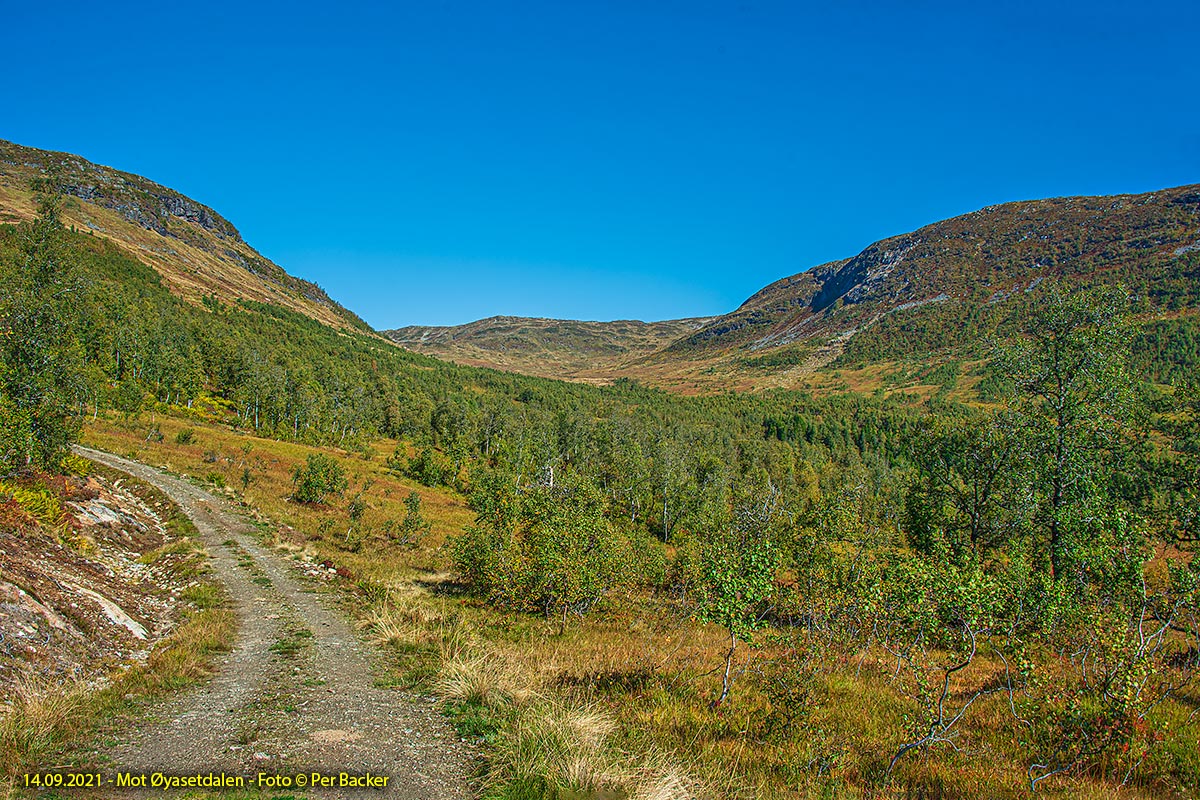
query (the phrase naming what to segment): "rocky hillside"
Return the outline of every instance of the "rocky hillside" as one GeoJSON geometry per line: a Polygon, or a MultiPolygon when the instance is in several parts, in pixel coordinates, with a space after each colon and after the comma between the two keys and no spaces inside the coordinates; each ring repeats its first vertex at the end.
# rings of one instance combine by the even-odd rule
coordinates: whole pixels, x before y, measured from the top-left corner
{"type": "Polygon", "coordinates": [[[988,307],[999,306],[998,317],[1049,278],[1074,284],[1121,281],[1159,307],[1196,307],[1200,290],[1200,184],[1140,195],[1059,198],[997,205],[877,242],[852,258],[826,264],[776,282],[752,296],[741,307],[671,345],[670,352],[677,356],[738,348],[755,351],[799,343],[862,347],[863,333],[883,326],[900,338],[892,348],[877,347],[874,356],[882,357],[962,343],[981,331],[974,324],[988,307]],[[944,336],[937,341],[899,336],[916,320],[944,323],[944,336]]]}
{"type": "Polygon", "coordinates": [[[151,647],[174,628],[199,590],[196,576],[205,560],[185,532],[175,527],[175,510],[162,498],[145,496],[144,487],[131,485],[127,479],[96,474],[86,478],[29,475],[0,482],[0,635],[0,700],[7,699],[27,675],[50,679],[103,677],[118,664],[144,661],[151,647]]]}
{"type": "Polygon", "coordinates": [[[243,299],[273,304],[293,310],[334,327],[369,329],[361,319],[331,299],[318,285],[292,276],[256,251],[244,241],[234,226],[217,212],[173,190],[139,176],[94,164],[75,155],[35,149],[0,140],[0,223],[21,221],[34,215],[35,203],[30,186],[31,179],[53,171],[65,194],[71,198],[64,215],[67,223],[111,240],[162,275],[171,292],[194,303],[211,294],[228,303],[243,299]]]}
{"type": "Polygon", "coordinates": [[[459,326],[412,326],[385,332],[386,336],[405,348],[472,366],[483,366],[538,376],[597,382],[607,381],[610,375],[646,356],[660,351],[675,341],[700,329],[710,321],[707,317],[647,323],[629,320],[598,322],[497,316],[459,326]]]}

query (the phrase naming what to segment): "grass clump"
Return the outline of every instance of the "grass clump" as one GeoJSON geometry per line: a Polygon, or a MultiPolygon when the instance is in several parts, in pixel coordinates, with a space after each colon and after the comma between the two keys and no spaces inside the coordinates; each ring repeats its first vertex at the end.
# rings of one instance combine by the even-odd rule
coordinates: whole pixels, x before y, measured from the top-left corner
{"type": "Polygon", "coordinates": [[[82,715],[84,701],[82,692],[78,685],[71,683],[58,684],[32,676],[24,676],[15,684],[7,713],[0,717],[0,760],[5,766],[5,778],[9,781],[38,764],[42,757],[55,748],[76,727],[82,715]]]}
{"type": "Polygon", "coordinates": [[[202,582],[186,588],[181,594],[181,598],[202,610],[217,608],[224,603],[225,597],[219,586],[209,582],[202,582]]]}

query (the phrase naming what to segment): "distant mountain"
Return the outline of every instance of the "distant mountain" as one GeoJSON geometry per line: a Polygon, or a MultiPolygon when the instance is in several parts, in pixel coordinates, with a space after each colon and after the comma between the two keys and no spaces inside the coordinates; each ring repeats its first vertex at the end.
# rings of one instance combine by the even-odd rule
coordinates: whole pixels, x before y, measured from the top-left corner
{"type": "MultiPolygon", "coordinates": [[[[403,329],[388,334],[403,345],[442,358],[552,377],[608,381],[624,376],[683,392],[832,385],[828,377],[836,371],[897,362],[982,357],[989,339],[1019,318],[1039,297],[1038,288],[1050,280],[1073,286],[1120,282],[1135,294],[1143,317],[1190,314],[1200,308],[1200,184],[1137,195],[1059,198],[998,204],[872,244],[854,257],[824,264],[769,284],[732,312],[711,319],[658,323],[633,345],[626,344],[630,323],[584,323],[496,318],[447,329],[403,329]]],[[[877,388],[888,370],[874,369],[852,388],[877,388]]]]}
{"type": "Polygon", "coordinates": [[[216,211],[173,190],[142,177],[95,164],[71,154],[40,150],[0,140],[0,223],[15,222],[31,217],[36,210],[30,180],[53,171],[64,193],[72,199],[64,213],[67,224],[112,240],[128,253],[159,272],[173,293],[195,303],[208,294],[227,302],[243,299],[273,304],[293,310],[334,327],[370,330],[366,323],[332,299],[317,284],[292,276],[245,243],[236,228],[216,211]]]}
{"type": "Polygon", "coordinates": [[[458,326],[411,326],[383,332],[388,338],[405,348],[472,366],[483,366],[527,374],[589,382],[608,382],[625,367],[638,359],[660,351],[675,341],[702,328],[711,319],[699,318],[654,322],[626,320],[603,322],[497,316],[458,326]]]}

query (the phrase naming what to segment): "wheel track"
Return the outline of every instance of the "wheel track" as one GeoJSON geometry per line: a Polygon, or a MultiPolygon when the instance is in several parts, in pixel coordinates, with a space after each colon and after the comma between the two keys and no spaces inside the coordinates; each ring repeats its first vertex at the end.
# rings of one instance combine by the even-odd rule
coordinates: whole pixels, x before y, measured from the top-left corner
{"type": "Polygon", "coordinates": [[[76,446],[77,453],[151,483],[168,495],[190,517],[210,555],[215,577],[226,586],[237,620],[237,639],[213,678],[200,688],[167,701],[154,710],[152,723],[124,734],[105,752],[110,762],[104,772],[187,774],[225,772],[252,777],[258,773],[363,772],[391,776],[385,790],[300,790],[296,795],[314,797],[465,798],[473,756],[429,703],[375,686],[370,661],[371,649],[356,637],[345,619],[291,573],[284,560],[255,541],[252,525],[222,498],[152,467],[101,451],[76,446]],[[270,647],[300,629],[312,632],[300,658],[280,658],[270,647]]]}

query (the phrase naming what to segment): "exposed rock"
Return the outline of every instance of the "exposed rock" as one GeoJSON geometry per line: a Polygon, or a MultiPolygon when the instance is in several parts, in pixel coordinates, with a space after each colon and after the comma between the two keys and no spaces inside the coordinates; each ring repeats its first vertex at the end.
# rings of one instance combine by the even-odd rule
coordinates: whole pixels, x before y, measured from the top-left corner
{"type": "Polygon", "coordinates": [[[187,584],[170,570],[171,563],[185,555],[167,555],[151,563],[141,563],[140,555],[170,542],[160,512],[117,483],[91,478],[86,483],[77,480],[67,486],[66,526],[56,532],[37,527],[0,526],[0,697],[26,672],[50,678],[69,677],[91,679],[106,675],[116,663],[145,659],[149,646],[173,629],[183,604],[179,598],[187,584]]]}

